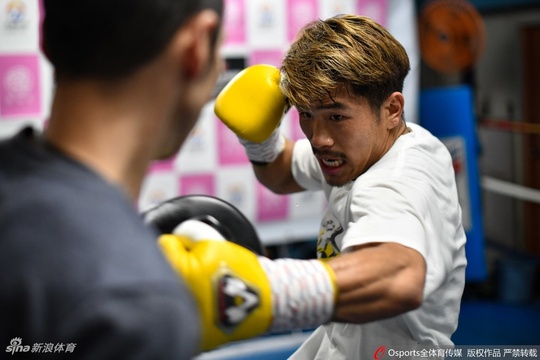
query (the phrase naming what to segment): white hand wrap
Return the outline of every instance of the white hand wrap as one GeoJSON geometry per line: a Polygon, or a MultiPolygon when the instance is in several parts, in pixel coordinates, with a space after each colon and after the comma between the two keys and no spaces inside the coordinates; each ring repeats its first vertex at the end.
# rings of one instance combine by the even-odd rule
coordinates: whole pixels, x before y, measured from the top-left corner
{"type": "Polygon", "coordinates": [[[260,256],[259,260],[268,277],[272,291],[273,320],[269,331],[274,332],[314,327],[328,322],[332,315],[334,307],[334,289],[331,277],[322,263],[318,260],[277,259],[273,261],[260,256]]]}
{"type": "Polygon", "coordinates": [[[260,143],[256,143],[240,138],[239,139],[241,143],[245,148],[246,154],[251,162],[257,164],[267,164],[273,162],[285,147],[285,137],[281,134],[279,126],[267,139],[260,143]]]}

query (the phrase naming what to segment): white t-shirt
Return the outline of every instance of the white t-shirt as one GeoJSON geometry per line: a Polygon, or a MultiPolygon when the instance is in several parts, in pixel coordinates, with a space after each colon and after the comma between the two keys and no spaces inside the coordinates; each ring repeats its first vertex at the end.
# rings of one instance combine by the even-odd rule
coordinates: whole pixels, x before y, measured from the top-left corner
{"type": "Polygon", "coordinates": [[[352,182],[342,187],[332,187],[327,184],[307,140],[299,140],[294,147],[292,170],[295,180],[307,190],[323,189],[328,200],[328,207],[321,223],[317,252],[319,257],[337,256],[352,246],[373,242],[395,242],[417,250],[425,259],[427,267],[423,304],[417,309],[389,319],[362,324],[329,323],[316,329],[313,333],[291,358],[296,359],[370,359],[381,346],[413,350],[416,344],[431,345],[453,345],[450,338],[457,327],[461,298],[464,286],[466,261],[465,252],[466,239],[461,220],[461,214],[451,157],[446,147],[433,135],[418,125],[408,124],[412,131],[399,137],[390,150],[366,172],[352,182]]]}

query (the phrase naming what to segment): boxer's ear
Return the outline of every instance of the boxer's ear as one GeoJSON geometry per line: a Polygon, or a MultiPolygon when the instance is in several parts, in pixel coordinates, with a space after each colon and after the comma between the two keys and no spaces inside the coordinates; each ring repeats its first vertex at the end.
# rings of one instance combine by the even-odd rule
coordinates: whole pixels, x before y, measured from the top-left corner
{"type": "Polygon", "coordinates": [[[404,106],[404,98],[402,93],[398,92],[394,92],[384,101],[381,114],[386,122],[389,130],[394,128],[399,125],[402,119],[403,112],[404,106]]]}

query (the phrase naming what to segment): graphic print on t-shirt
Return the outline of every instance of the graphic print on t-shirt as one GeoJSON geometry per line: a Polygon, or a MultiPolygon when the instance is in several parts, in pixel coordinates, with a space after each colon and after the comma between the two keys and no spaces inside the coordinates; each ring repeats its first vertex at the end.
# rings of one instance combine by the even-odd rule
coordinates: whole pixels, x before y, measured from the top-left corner
{"type": "Polygon", "coordinates": [[[340,250],[337,244],[336,239],[338,235],[342,234],[344,230],[342,226],[335,217],[327,214],[322,220],[317,245],[317,254],[318,258],[327,258],[334,257],[340,254],[340,250]]]}

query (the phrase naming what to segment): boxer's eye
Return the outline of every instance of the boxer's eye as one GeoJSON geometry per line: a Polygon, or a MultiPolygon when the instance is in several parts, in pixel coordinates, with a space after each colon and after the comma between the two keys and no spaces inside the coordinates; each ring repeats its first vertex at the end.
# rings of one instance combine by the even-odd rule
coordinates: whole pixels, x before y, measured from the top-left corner
{"type": "Polygon", "coordinates": [[[303,112],[299,112],[299,115],[300,119],[308,119],[312,118],[312,114],[306,111],[301,111],[303,112]]]}

